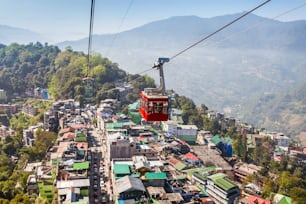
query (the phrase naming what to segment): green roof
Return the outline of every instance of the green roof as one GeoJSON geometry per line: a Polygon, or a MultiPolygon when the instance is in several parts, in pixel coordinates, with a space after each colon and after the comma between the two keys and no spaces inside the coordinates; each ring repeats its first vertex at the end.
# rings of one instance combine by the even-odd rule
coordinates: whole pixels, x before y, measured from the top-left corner
{"type": "Polygon", "coordinates": [[[227,178],[225,174],[221,173],[216,173],[218,174],[215,174],[207,177],[212,180],[213,180],[213,181],[217,186],[226,191],[227,191],[233,188],[237,187],[237,185],[233,183],[227,178]]]}
{"type": "Polygon", "coordinates": [[[229,137],[222,137],[224,136],[220,137],[219,135],[214,135],[216,136],[213,136],[210,140],[212,143],[217,144],[220,142],[226,143],[228,144],[232,144],[233,140],[229,137]]]}
{"type": "Polygon", "coordinates": [[[39,195],[44,198],[45,198],[51,203],[53,199],[54,195],[54,190],[53,181],[49,182],[51,181],[45,181],[43,182],[38,182],[39,191],[39,195]]]}
{"type": "Polygon", "coordinates": [[[139,178],[140,176],[141,175],[137,173],[135,174],[131,174],[132,177],[139,178]]]}
{"type": "Polygon", "coordinates": [[[79,142],[86,142],[87,141],[87,137],[85,136],[79,136],[75,138],[74,141],[79,142]]]}
{"type": "Polygon", "coordinates": [[[164,172],[149,172],[145,173],[146,180],[147,179],[167,179],[166,173],[164,172]]]}
{"type": "Polygon", "coordinates": [[[79,170],[88,169],[89,167],[89,163],[87,160],[86,162],[82,162],[74,163],[73,166],[74,171],[75,170],[79,170]]]}
{"type": "Polygon", "coordinates": [[[193,175],[194,176],[199,179],[203,181],[206,181],[207,179],[207,174],[202,174],[198,172],[194,172],[193,175]]]}
{"type": "Polygon", "coordinates": [[[130,169],[128,164],[114,164],[114,174],[130,174],[130,169]]]}
{"type": "Polygon", "coordinates": [[[277,204],[290,204],[292,203],[292,199],[290,197],[280,194],[276,194],[274,197],[273,201],[277,204]]]}
{"type": "Polygon", "coordinates": [[[174,165],[175,169],[176,169],[180,171],[185,169],[187,165],[183,164],[185,163],[179,162],[176,164],[175,163],[175,167],[174,165]]]}
{"type": "Polygon", "coordinates": [[[193,173],[198,172],[202,173],[203,172],[207,172],[215,170],[216,168],[215,166],[211,166],[205,167],[204,166],[197,168],[193,168],[185,170],[182,172],[186,172],[188,176],[191,176],[193,173]]]}
{"type": "Polygon", "coordinates": [[[114,122],[112,123],[106,123],[106,129],[115,129],[120,128],[120,130],[123,126],[123,123],[121,122],[114,122]]]}
{"type": "Polygon", "coordinates": [[[135,102],[135,103],[128,105],[128,109],[133,110],[137,110],[138,111],[140,104],[139,102],[135,102]]]}
{"type": "Polygon", "coordinates": [[[207,180],[207,178],[208,172],[209,172],[216,169],[216,167],[214,166],[205,167],[203,166],[204,167],[194,168],[181,171],[187,173],[188,177],[191,178],[192,176],[193,175],[198,178],[202,180],[207,180]]]}
{"type": "Polygon", "coordinates": [[[77,132],[76,137],[87,137],[87,135],[83,133],[78,133],[77,132]]]}

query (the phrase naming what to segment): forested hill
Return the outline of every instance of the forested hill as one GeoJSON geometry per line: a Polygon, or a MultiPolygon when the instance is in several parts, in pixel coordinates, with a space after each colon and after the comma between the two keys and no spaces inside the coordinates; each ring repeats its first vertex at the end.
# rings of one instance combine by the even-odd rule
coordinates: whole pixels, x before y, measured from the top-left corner
{"type": "Polygon", "coordinates": [[[40,87],[46,87],[52,75],[56,71],[54,62],[60,50],[57,46],[50,46],[46,44],[37,43],[35,44],[31,43],[27,45],[21,45],[14,43],[8,46],[0,45],[0,88],[6,90],[8,94],[13,93],[23,94],[27,88],[40,87]]]}
{"type": "Polygon", "coordinates": [[[252,122],[250,123],[258,124],[262,127],[265,127],[272,131],[281,131],[286,134],[294,136],[299,136],[304,145],[306,145],[306,81],[304,84],[295,89],[281,93],[276,94],[274,93],[266,93],[261,96],[256,98],[249,103],[244,104],[244,109],[249,111],[241,112],[246,120],[252,122]]]}
{"type": "MultiPolygon", "coordinates": [[[[108,91],[115,87],[115,82],[132,79],[136,77],[140,78],[133,85],[139,89],[134,89],[138,92],[141,88],[154,86],[154,80],[146,76],[142,77],[132,75],[127,76],[126,72],[120,69],[116,63],[114,63],[98,54],[92,55],[90,61],[90,69],[88,70],[87,56],[82,52],[76,52],[68,48],[62,52],[58,47],[37,42],[36,44],[31,43],[27,45],[21,45],[14,43],[8,46],[4,45],[0,45],[0,88],[5,90],[9,98],[15,93],[22,97],[28,89],[32,89],[36,87],[48,88],[54,99],[64,98],[62,99],[73,98],[81,99],[84,98],[85,87],[82,79],[86,77],[90,77],[94,79],[94,100],[99,100],[115,94],[115,90],[108,91]]],[[[131,100],[136,98],[131,96],[131,100]]]]}

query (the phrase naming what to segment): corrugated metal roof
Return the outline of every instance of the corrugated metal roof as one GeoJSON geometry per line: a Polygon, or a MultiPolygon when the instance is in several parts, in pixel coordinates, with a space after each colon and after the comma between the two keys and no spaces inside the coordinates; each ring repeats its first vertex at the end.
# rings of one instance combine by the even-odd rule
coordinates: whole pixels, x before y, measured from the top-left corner
{"type": "Polygon", "coordinates": [[[226,191],[233,188],[237,187],[237,185],[233,183],[227,178],[225,174],[221,173],[216,173],[218,174],[215,174],[207,177],[212,180],[213,180],[214,183],[219,187],[226,191]]]}
{"type": "Polygon", "coordinates": [[[216,136],[213,136],[210,140],[212,143],[217,144],[220,142],[226,143],[228,144],[232,144],[232,140],[233,141],[230,137],[222,137],[224,136],[220,137],[219,135],[214,135],[216,136]]]}
{"type": "Polygon", "coordinates": [[[195,161],[199,161],[200,159],[192,153],[190,152],[186,153],[183,157],[183,159],[186,159],[195,161]]]}
{"type": "Polygon", "coordinates": [[[78,180],[57,181],[57,183],[56,184],[58,189],[62,188],[79,187],[88,187],[90,185],[89,180],[90,179],[76,179],[78,180]]]}
{"type": "Polygon", "coordinates": [[[140,179],[129,176],[125,176],[121,178],[117,180],[116,180],[115,184],[117,188],[117,191],[119,194],[124,192],[133,191],[141,191],[145,192],[145,188],[141,180],[140,179]]]}
{"type": "Polygon", "coordinates": [[[73,163],[73,169],[75,170],[79,170],[88,169],[89,167],[89,162],[87,161],[85,162],[83,162],[73,163]]]}
{"type": "Polygon", "coordinates": [[[166,173],[164,172],[149,172],[145,173],[146,180],[147,179],[151,179],[149,180],[158,179],[167,179],[166,173]]]}
{"type": "Polygon", "coordinates": [[[177,170],[179,170],[180,171],[186,168],[187,165],[183,164],[185,163],[179,162],[174,166],[177,170]]]}
{"type": "Polygon", "coordinates": [[[114,174],[130,174],[130,170],[129,165],[125,164],[114,164],[114,174]]]}

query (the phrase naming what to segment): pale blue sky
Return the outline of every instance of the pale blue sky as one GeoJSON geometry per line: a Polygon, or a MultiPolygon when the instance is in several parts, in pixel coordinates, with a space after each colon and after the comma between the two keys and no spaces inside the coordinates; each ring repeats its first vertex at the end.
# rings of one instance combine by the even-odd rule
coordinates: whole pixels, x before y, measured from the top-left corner
{"type": "MultiPolygon", "coordinates": [[[[174,16],[195,15],[201,17],[211,17],[242,12],[254,8],[265,0],[96,0],[95,12],[94,31],[95,34],[114,33],[143,25],[150,22],[167,18],[174,16]],[[124,20],[123,19],[130,5],[130,8],[124,20]]],[[[88,36],[90,7],[91,0],[0,0],[0,25],[6,25],[28,29],[40,33],[48,38],[51,42],[55,42],[79,39],[88,36]]],[[[257,15],[272,18],[284,12],[299,6],[305,4],[306,0],[273,0],[253,13],[257,15]]],[[[277,19],[281,21],[306,20],[306,6],[303,7],[287,14],[277,19]]]]}

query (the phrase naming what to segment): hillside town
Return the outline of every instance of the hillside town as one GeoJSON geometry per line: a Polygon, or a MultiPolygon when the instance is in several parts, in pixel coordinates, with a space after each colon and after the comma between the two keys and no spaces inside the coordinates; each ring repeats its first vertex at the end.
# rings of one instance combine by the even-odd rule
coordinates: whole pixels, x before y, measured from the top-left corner
{"type": "MultiPolygon", "coordinates": [[[[241,159],[235,151],[233,138],[222,134],[214,134],[204,129],[200,129],[195,125],[183,125],[182,110],[171,108],[170,120],[161,122],[147,122],[142,119],[139,113],[139,101],[129,105],[127,114],[122,113],[118,108],[119,101],[115,99],[106,99],[95,105],[87,105],[83,109],[78,102],[72,99],[54,102],[51,108],[44,113],[43,122],[31,126],[23,130],[23,145],[29,147],[34,145],[36,138],[36,131],[40,129],[57,132],[58,136],[54,144],[48,148],[44,160],[33,163],[27,162],[23,170],[29,173],[27,180],[27,195],[35,194],[45,199],[49,203],[72,204],[106,203],[154,203],[158,204],[175,203],[230,204],[238,203],[245,204],[288,204],[293,203],[292,198],[287,195],[276,193],[266,195],[264,172],[264,167],[241,159]]],[[[268,155],[269,162],[281,163],[284,159],[295,160],[305,169],[306,163],[306,147],[292,146],[292,140],[282,133],[270,132],[264,129],[258,129],[250,125],[237,121],[233,118],[227,118],[223,113],[208,111],[207,115],[210,120],[217,121],[223,129],[235,129],[242,137],[244,142],[240,144],[239,149],[245,148],[245,155],[253,155],[259,150],[255,148],[261,146],[268,155]]],[[[24,104],[21,108],[15,105],[0,104],[0,112],[15,114],[19,111],[30,116],[37,114],[36,107],[24,104]]],[[[14,135],[14,131],[1,124],[0,133],[1,138],[14,135]]],[[[279,179],[271,172],[265,172],[272,180],[279,179]]],[[[126,91],[123,87],[122,94],[126,91]]]]}

